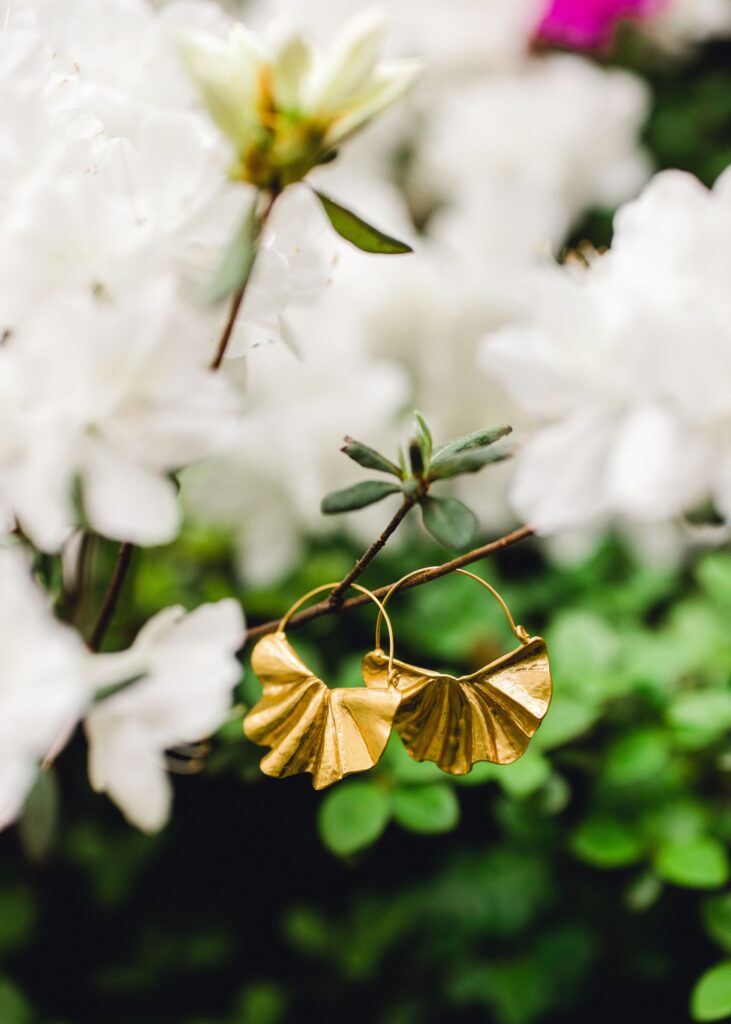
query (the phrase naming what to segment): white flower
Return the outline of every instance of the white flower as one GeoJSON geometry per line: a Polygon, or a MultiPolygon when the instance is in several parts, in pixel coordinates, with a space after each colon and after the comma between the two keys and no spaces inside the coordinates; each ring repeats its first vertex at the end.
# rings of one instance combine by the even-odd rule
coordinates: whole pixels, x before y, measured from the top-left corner
{"type": "Polygon", "coordinates": [[[172,790],[166,767],[165,752],[179,745],[194,743],[210,735],[223,723],[229,710],[232,692],[241,677],[241,667],[234,654],[244,643],[244,622],[240,607],[235,600],[225,600],[187,613],[181,608],[169,608],[155,616],[141,631],[129,651],[95,657],[95,678],[99,686],[143,677],[97,703],[86,717],[85,728],[89,744],[89,776],[94,790],[107,793],[132,824],[149,833],[159,830],[169,818],[172,790]]]}
{"type": "Polygon", "coordinates": [[[42,550],[57,551],[75,520],[72,499],[78,481],[85,511],[93,528],[104,535],[147,545],[171,541],[177,532],[179,515],[175,487],[168,477],[172,471],[224,449],[238,415],[239,402],[223,377],[210,373],[199,358],[182,322],[174,335],[169,326],[176,321],[176,292],[169,281],[153,279],[149,286],[137,288],[135,303],[118,306],[103,297],[73,295],[43,304],[0,347],[0,508],[15,515],[28,535],[42,550]]]}
{"type": "Polygon", "coordinates": [[[16,818],[33,783],[39,764],[61,736],[73,729],[90,698],[91,687],[87,669],[87,656],[82,640],[73,630],[54,619],[42,590],[33,580],[25,556],[18,549],[0,548],[0,830],[16,818]]]}
{"type": "MultiPolygon", "coordinates": [[[[393,51],[407,50],[424,60],[426,77],[458,79],[487,70],[506,67],[521,61],[527,52],[544,0],[452,0],[448,5],[417,0],[400,0],[387,4],[392,25],[393,51]]],[[[332,31],[333,11],[332,0],[309,0],[305,9],[301,0],[248,0],[246,10],[251,23],[257,27],[275,17],[289,20],[306,18],[308,30],[315,38],[327,38],[332,31]]],[[[355,16],[363,7],[363,0],[338,0],[337,8],[342,17],[355,16]]]]}
{"type": "Polygon", "coordinates": [[[211,116],[235,148],[237,160],[231,176],[260,186],[278,188],[301,179],[336,147],[395,102],[412,87],[422,67],[418,61],[381,61],[385,30],[384,18],[374,12],[366,12],[347,25],[326,56],[299,33],[281,30],[269,45],[237,23],[225,39],[204,32],[181,36],[181,50],[191,75],[198,85],[211,116]]]}
{"type": "Polygon", "coordinates": [[[672,518],[711,498],[726,518],[731,518],[731,300],[728,284],[731,268],[731,173],[727,172],[710,192],[689,174],[668,172],[656,176],[639,199],[617,213],[613,247],[607,255],[593,259],[587,270],[573,265],[546,269],[536,282],[528,326],[504,329],[487,342],[483,355],[484,368],[497,374],[530,415],[546,421],[519,459],[513,490],[514,508],[541,532],[548,533],[616,516],[648,522],[672,518]]]}
{"type": "Polygon", "coordinates": [[[671,53],[682,54],[690,48],[709,39],[731,35],[731,4],[726,0],[671,0],[654,16],[642,22],[642,30],[671,53]]]}
{"type": "Polygon", "coordinates": [[[488,258],[500,272],[505,259],[513,263],[515,252],[524,267],[526,258],[559,246],[577,218],[591,206],[612,206],[634,194],[649,176],[648,160],[638,141],[649,107],[649,92],[641,78],[623,71],[600,69],[579,56],[557,55],[530,61],[513,70],[454,85],[434,100],[414,162],[412,187],[436,200],[441,206],[431,230],[455,248],[488,258]]]}

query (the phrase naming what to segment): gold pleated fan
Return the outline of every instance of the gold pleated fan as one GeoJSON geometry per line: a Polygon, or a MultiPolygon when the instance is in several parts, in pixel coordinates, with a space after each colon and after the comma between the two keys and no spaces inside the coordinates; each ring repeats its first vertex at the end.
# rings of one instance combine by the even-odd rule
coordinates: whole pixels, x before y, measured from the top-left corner
{"type": "Polygon", "coordinates": [[[284,777],[304,772],[312,772],[314,789],[322,789],[352,773],[368,770],[379,761],[391,733],[395,712],[401,699],[399,693],[388,685],[388,657],[384,686],[375,685],[369,689],[352,688],[329,689],[299,658],[282,631],[260,639],[252,654],[252,669],[263,685],[263,696],[245,719],[244,732],[255,743],[273,748],[261,761],[261,770],[269,776],[284,777]]]}
{"type": "MultiPolygon", "coordinates": [[[[545,642],[541,637],[529,637],[522,626],[517,626],[505,602],[484,579],[459,568],[458,573],[476,580],[498,600],[514,634],[520,641],[520,647],[469,675],[456,677],[408,664],[385,654],[380,648],[380,613],[376,629],[376,649],[364,657],[363,676],[367,686],[382,690],[390,678],[402,697],[395,719],[394,725],[410,756],[417,761],[433,761],[444,771],[454,775],[467,774],[476,762],[485,761],[505,765],[512,763],[523,754],[547,712],[552,694],[551,671],[545,642]]],[[[384,608],[394,592],[415,573],[411,573],[393,586],[383,601],[384,608]]]]}
{"type": "MultiPolygon", "coordinates": [[[[434,761],[443,771],[456,775],[467,774],[478,760],[508,765],[522,755],[547,712],[552,692],[550,669],[544,641],[536,636],[512,652],[470,675],[455,677],[428,670],[394,659],[393,678],[402,699],[396,714],[394,725],[410,756],[418,761],[434,761]]],[[[363,674],[367,687],[382,688],[388,677],[388,658],[380,649],[364,656],[363,674]]]]}

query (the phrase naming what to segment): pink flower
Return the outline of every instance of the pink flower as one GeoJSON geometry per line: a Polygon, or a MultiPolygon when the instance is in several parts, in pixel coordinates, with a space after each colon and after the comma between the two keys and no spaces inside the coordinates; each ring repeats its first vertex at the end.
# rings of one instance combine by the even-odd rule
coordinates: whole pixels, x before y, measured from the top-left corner
{"type": "Polygon", "coordinates": [[[609,43],[617,23],[623,18],[643,18],[652,15],[667,6],[668,0],[551,0],[537,31],[538,38],[551,43],[557,43],[574,48],[597,48],[609,43]]]}

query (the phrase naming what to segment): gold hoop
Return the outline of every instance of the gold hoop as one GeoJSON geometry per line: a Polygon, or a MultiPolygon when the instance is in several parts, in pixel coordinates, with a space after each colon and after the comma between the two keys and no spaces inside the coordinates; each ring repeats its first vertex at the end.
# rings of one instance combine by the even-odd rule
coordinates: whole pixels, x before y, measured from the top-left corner
{"type": "MultiPolygon", "coordinates": [[[[390,647],[389,666],[389,680],[393,666],[393,633],[389,619],[385,610],[385,606],[393,594],[409,579],[439,567],[425,567],[411,572],[401,578],[392,585],[381,602],[375,599],[380,606],[379,615],[376,623],[375,640],[376,649],[380,650],[380,635],[382,618],[386,618],[389,634],[390,647]]],[[[456,572],[476,580],[495,597],[502,609],[513,633],[523,645],[530,643],[530,636],[522,625],[517,626],[505,601],[495,589],[486,581],[474,573],[458,568],[456,572]]]]}
{"type": "MultiPolygon", "coordinates": [[[[391,621],[385,609],[385,603],[390,593],[386,597],[382,603],[376,595],[365,587],[356,583],[351,583],[349,586],[366,595],[376,604],[379,610],[377,625],[377,636],[380,640],[381,621],[385,618],[389,639],[388,682],[390,686],[393,674],[394,654],[394,636],[391,621]]],[[[319,585],[298,599],[289,609],[280,620],[277,629],[277,634],[286,635],[286,628],[293,614],[313,597],[321,593],[334,590],[340,586],[340,582],[319,585]]]]}

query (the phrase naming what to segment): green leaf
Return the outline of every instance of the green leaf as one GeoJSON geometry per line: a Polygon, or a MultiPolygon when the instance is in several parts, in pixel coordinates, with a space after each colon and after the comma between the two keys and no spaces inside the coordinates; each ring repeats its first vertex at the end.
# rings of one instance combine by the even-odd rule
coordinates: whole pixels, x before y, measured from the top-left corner
{"type": "Polygon", "coordinates": [[[731,892],[726,894],[708,899],[703,907],[703,919],[707,932],[718,944],[731,954],[731,892]]]}
{"type": "Polygon", "coordinates": [[[474,543],[479,527],[475,514],[458,500],[453,498],[442,498],[426,497],[420,504],[424,527],[436,541],[450,549],[461,550],[467,549],[474,543]]]}
{"type": "Polygon", "coordinates": [[[414,251],[410,246],[386,234],[364,221],[354,213],[316,190],[315,193],[320,201],[334,229],[341,237],[363,251],[378,254],[406,254],[414,251]]]}
{"type": "Polygon", "coordinates": [[[504,461],[510,457],[510,452],[488,449],[484,450],[476,450],[454,455],[448,458],[440,460],[438,464],[433,464],[429,475],[431,480],[446,479],[465,474],[477,472],[487,465],[504,461]]]}
{"type": "Polygon", "coordinates": [[[624,823],[614,818],[596,816],[586,819],[574,833],[570,843],[573,854],[596,867],[606,869],[624,867],[635,863],[641,859],[643,854],[643,845],[640,838],[624,823]]]}
{"type": "Polygon", "coordinates": [[[458,824],[460,812],[459,803],[452,787],[444,782],[398,789],[394,795],[393,809],[395,818],[401,826],[413,832],[424,834],[436,834],[451,831],[458,824]]]}
{"type": "Polygon", "coordinates": [[[22,992],[16,985],[6,978],[0,978],[0,1021],[4,1024],[30,1024],[32,1017],[32,1011],[30,1005],[22,992]]]}
{"type": "Polygon", "coordinates": [[[698,837],[682,841],[663,844],[659,849],[655,861],[656,870],[667,881],[680,886],[702,889],[718,888],[729,880],[729,862],[727,853],[723,845],[713,837],[698,837]]]}
{"type": "Polygon", "coordinates": [[[621,736],[608,748],[604,763],[603,774],[606,781],[615,786],[635,786],[657,777],[668,765],[670,754],[666,734],[656,729],[643,729],[621,736]]]}
{"type": "Polygon", "coordinates": [[[321,510],[324,515],[336,514],[363,508],[375,503],[392,494],[400,493],[401,489],[398,485],[380,481],[364,481],[349,487],[326,495],[321,502],[321,510]]]}
{"type": "Polygon", "coordinates": [[[18,824],[18,831],[21,844],[29,859],[38,862],[45,860],[51,849],[56,836],[59,814],[59,794],[57,780],[53,769],[39,771],[34,785],[26,802],[22,816],[18,824]]]}
{"type": "Polygon", "coordinates": [[[358,464],[366,468],[391,474],[401,479],[401,471],[397,465],[375,450],[349,437],[346,437],[344,447],[340,450],[358,464]]]}
{"type": "Polygon", "coordinates": [[[257,235],[257,212],[259,197],[257,192],[241,226],[227,248],[215,274],[210,289],[209,298],[212,303],[217,303],[238,292],[245,287],[252,272],[256,257],[257,235]]]}
{"type": "Polygon", "coordinates": [[[512,426],[505,425],[480,431],[459,437],[447,443],[436,448],[433,455],[432,465],[438,465],[443,461],[457,454],[475,449],[486,447],[495,443],[512,432],[512,426]]]}
{"type": "Polygon", "coordinates": [[[705,690],[703,691],[681,693],[672,703],[667,714],[669,722],[680,734],[686,745],[697,746],[706,745],[728,734],[731,729],[731,691],[719,690],[705,690]]]}
{"type": "Polygon", "coordinates": [[[419,435],[420,443],[425,465],[429,466],[433,450],[433,439],[431,431],[422,414],[417,409],[415,416],[419,429],[419,435]]]}
{"type": "Polygon", "coordinates": [[[718,964],[702,975],[693,990],[691,998],[691,1012],[693,1020],[702,1022],[719,1020],[731,1015],[731,959],[718,964]]]}
{"type": "Polygon", "coordinates": [[[537,792],[549,780],[551,769],[548,760],[536,751],[530,750],[516,761],[509,765],[501,766],[496,777],[502,788],[509,796],[520,800],[525,799],[537,792]]]}
{"type": "Polygon", "coordinates": [[[320,808],[318,819],[319,833],[324,844],[334,853],[340,856],[347,856],[372,845],[382,834],[391,816],[391,799],[388,792],[367,782],[351,782],[328,793],[320,808]]]}

